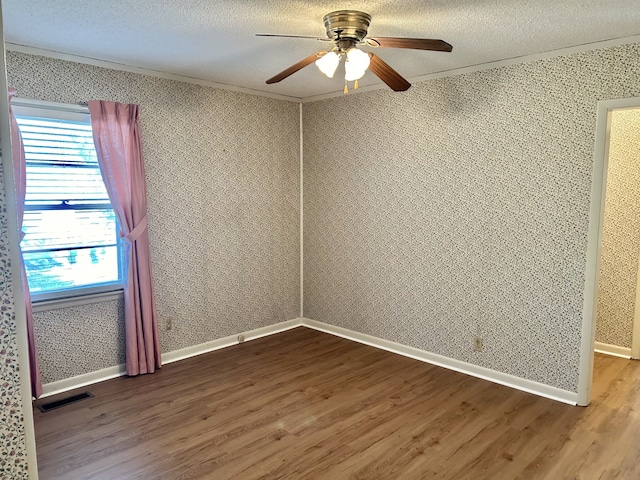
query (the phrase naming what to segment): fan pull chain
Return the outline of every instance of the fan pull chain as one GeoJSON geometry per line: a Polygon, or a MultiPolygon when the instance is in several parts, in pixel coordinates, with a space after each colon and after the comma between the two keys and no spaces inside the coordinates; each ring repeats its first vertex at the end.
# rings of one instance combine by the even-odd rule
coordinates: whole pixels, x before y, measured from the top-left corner
{"type": "MultiPolygon", "coordinates": [[[[348,82],[345,82],[344,91],[343,89],[344,94],[348,94],[349,92],[348,86],[348,82]]],[[[355,80],[353,88],[354,90],[359,88],[358,80],[355,80]]]]}

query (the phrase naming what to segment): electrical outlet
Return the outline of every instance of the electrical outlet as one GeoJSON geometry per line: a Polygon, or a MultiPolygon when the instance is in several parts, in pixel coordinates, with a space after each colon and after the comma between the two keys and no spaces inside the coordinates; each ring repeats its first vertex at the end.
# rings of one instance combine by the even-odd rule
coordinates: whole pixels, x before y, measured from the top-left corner
{"type": "Polygon", "coordinates": [[[476,336],[473,340],[473,350],[476,351],[482,351],[483,349],[483,341],[482,337],[476,336]]]}
{"type": "Polygon", "coordinates": [[[173,321],[174,319],[170,317],[167,317],[165,320],[165,331],[169,331],[172,330],[173,325],[173,321]]]}

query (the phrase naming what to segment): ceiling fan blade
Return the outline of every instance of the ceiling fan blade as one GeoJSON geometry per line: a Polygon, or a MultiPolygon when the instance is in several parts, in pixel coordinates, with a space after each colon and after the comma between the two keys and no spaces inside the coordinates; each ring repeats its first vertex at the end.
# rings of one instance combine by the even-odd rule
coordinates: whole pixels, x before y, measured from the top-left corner
{"type": "Polygon", "coordinates": [[[397,92],[400,91],[406,91],[411,85],[408,81],[381,59],[374,54],[369,52],[370,60],[369,70],[373,72],[378,77],[393,90],[397,92]]]}
{"type": "Polygon", "coordinates": [[[319,41],[323,41],[330,42],[334,40],[327,38],[322,38],[313,36],[295,35],[270,34],[255,34],[256,36],[267,37],[273,37],[292,38],[313,39],[319,41]]]}
{"type": "Polygon", "coordinates": [[[370,46],[374,47],[397,48],[414,49],[436,51],[451,52],[453,48],[450,44],[442,40],[434,39],[409,38],[391,37],[376,37],[374,38],[366,38],[365,43],[370,46]]]}
{"type": "Polygon", "coordinates": [[[284,70],[266,81],[267,84],[271,84],[279,82],[284,79],[293,74],[322,57],[328,52],[326,51],[320,51],[305,58],[293,65],[284,70]]]}

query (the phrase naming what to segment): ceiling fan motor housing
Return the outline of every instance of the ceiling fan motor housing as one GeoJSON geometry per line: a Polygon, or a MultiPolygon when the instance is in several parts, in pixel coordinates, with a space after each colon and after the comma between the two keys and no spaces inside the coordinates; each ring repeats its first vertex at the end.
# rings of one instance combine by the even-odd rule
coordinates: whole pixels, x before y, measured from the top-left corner
{"type": "Polygon", "coordinates": [[[335,40],[341,38],[353,39],[360,43],[367,35],[371,20],[371,16],[364,12],[352,10],[339,10],[327,14],[323,18],[324,25],[326,29],[326,33],[329,38],[335,40]]]}

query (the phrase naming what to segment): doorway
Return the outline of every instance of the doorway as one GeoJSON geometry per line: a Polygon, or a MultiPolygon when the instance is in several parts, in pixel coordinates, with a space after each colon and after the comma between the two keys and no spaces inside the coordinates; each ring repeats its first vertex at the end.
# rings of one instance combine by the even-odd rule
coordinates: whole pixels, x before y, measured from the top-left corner
{"type": "Polygon", "coordinates": [[[606,193],[600,250],[600,261],[596,308],[596,326],[595,349],[600,352],[628,358],[632,357],[632,343],[634,322],[639,304],[636,300],[638,274],[638,258],[640,258],[640,108],[622,108],[608,111],[609,121],[608,150],[606,180],[606,193]]]}
{"type": "MultiPolygon", "coordinates": [[[[640,126],[640,97],[598,101],[595,149],[593,167],[583,313],[583,323],[578,398],[578,405],[588,405],[591,395],[594,345],[620,356],[639,358],[640,353],[640,301],[636,301],[638,274],[638,253],[640,249],[640,240],[631,239],[624,245],[616,245],[635,228],[624,209],[624,202],[630,202],[629,191],[634,182],[632,172],[624,169],[632,167],[629,158],[621,158],[621,144],[627,140],[625,136],[632,133],[640,139],[640,128],[635,131],[631,128],[619,129],[637,120],[640,126]],[[609,171],[610,153],[615,153],[615,170],[609,171]],[[606,288],[600,291],[601,276],[606,288]],[[611,196],[606,198],[608,185],[611,189],[611,196]],[[606,321],[601,320],[607,313],[612,314],[606,321]],[[623,263],[625,268],[617,272],[623,263]],[[600,311],[600,325],[597,324],[600,311]]],[[[640,225],[635,232],[640,232],[640,225]]]]}

